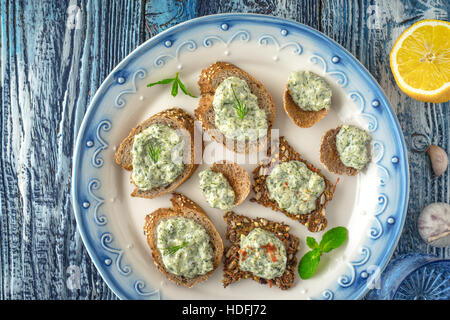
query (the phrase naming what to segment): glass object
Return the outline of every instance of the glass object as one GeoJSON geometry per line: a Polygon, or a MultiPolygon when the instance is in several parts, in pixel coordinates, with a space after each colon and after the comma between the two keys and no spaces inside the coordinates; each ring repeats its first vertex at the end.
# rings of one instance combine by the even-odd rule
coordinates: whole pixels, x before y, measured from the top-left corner
{"type": "Polygon", "coordinates": [[[450,259],[444,259],[431,255],[415,253],[401,256],[391,261],[386,269],[383,273],[375,289],[371,290],[365,298],[375,300],[450,300],[450,259]]]}

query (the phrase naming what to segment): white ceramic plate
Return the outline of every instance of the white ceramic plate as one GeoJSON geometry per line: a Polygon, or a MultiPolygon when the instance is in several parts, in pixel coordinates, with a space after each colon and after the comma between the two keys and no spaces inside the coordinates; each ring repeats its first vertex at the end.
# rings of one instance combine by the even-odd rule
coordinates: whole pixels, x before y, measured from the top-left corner
{"type": "MultiPolygon", "coordinates": [[[[80,130],[74,155],[73,178],[73,203],[79,228],[85,244],[97,268],[113,291],[121,298],[134,299],[150,298],[191,299],[358,299],[370,288],[392,254],[402,228],[406,211],[409,181],[407,160],[403,137],[395,117],[382,91],[365,69],[344,49],[317,31],[295,22],[272,17],[244,14],[226,14],[205,17],[189,21],[167,30],[143,44],[119,64],[103,83],[91,103],[80,130]],[[200,95],[197,83],[201,70],[216,61],[228,61],[240,67],[262,82],[273,96],[277,109],[274,126],[303,157],[321,170],[329,180],[334,182],[339,177],[326,171],[319,161],[319,148],[322,135],[329,129],[344,123],[355,124],[370,131],[372,135],[372,161],[362,173],[355,177],[341,176],[334,198],[327,207],[328,230],[336,226],[345,226],[349,231],[349,238],[345,245],[323,256],[317,273],[310,280],[302,280],[297,276],[294,287],[284,291],[247,280],[242,280],[223,289],[221,265],[208,280],[190,289],[177,286],[165,278],[154,265],[143,232],[144,216],[158,208],[170,206],[170,194],[151,200],[131,197],[130,173],[116,165],[113,158],[116,148],[132,128],[153,114],[173,106],[181,107],[192,114],[199,100],[181,94],[174,98],[170,94],[170,86],[156,86],[148,89],[145,84],[170,77],[179,71],[181,79],[195,95],[200,95]],[[303,129],[294,125],[282,109],[282,97],[288,76],[291,70],[310,70],[326,78],[333,91],[331,111],[324,119],[311,128],[303,129]]],[[[206,150],[204,161],[190,179],[177,189],[203,207],[224,239],[225,226],[222,211],[208,207],[199,189],[198,173],[214,161],[224,157],[242,162],[243,158],[231,153],[221,154],[222,148],[213,142],[206,150]]],[[[235,213],[281,221],[290,224],[292,232],[301,239],[298,260],[308,251],[305,241],[306,236],[313,236],[319,241],[323,233],[311,234],[304,226],[282,214],[248,201],[252,193],[246,201],[235,209],[235,213]]],[[[255,164],[244,165],[250,174],[255,164]]]]}

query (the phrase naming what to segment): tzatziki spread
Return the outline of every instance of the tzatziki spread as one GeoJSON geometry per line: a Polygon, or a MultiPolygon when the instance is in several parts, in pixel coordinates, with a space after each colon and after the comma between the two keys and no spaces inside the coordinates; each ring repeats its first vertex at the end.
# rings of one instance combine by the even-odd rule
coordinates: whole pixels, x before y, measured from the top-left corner
{"type": "Polygon", "coordinates": [[[213,269],[213,250],[210,242],[210,238],[205,228],[191,219],[180,217],[165,219],[159,223],[157,229],[157,247],[161,254],[164,265],[171,273],[188,278],[193,278],[197,276],[205,274],[213,269]]]}
{"type": "Polygon", "coordinates": [[[286,269],[287,258],[286,249],[282,241],[272,233],[260,228],[255,228],[246,236],[242,235],[240,240],[239,263],[240,269],[244,271],[248,271],[259,277],[270,280],[283,275],[286,269]]]}
{"type": "Polygon", "coordinates": [[[359,170],[363,169],[366,164],[370,161],[370,155],[368,149],[368,144],[371,140],[371,136],[364,130],[358,128],[354,126],[347,125],[343,125],[336,136],[336,145],[337,149],[341,162],[348,167],[351,167],[359,170]]]}
{"type": "Polygon", "coordinates": [[[234,207],[235,201],[235,193],[225,176],[221,172],[217,172],[210,169],[199,172],[200,188],[206,200],[211,207],[220,209],[226,211],[234,207]]]}
{"type": "Polygon", "coordinates": [[[228,77],[220,83],[215,92],[213,100],[213,104],[215,115],[215,127],[226,137],[234,140],[243,141],[252,141],[267,135],[268,124],[266,111],[258,107],[258,99],[255,95],[251,93],[250,89],[246,81],[237,77],[228,77]],[[242,106],[246,108],[246,112],[243,117],[238,114],[236,97],[242,106]]]}
{"type": "Polygon", "coordinates": [[[163,124],[153,124],[135,136],[133,146],[131,151],[133,168],[132,173],[132,180],[140,190],[148,190],[157,187],[164,187],[175,181],[178,176],[182,173],[184,168],[183,157],[184,141],[182,135],[172,128],[163,124]]]}
{"type": "Polygon", "coordinates": [[[297,106],[305,111],[319,111],[323,109],[330,109],[332,92],[331,88],[323,78],[309,71],[298,71],[296,72],[291,72],[288,79],[288,90],[290,95],[297,106]]]}
{"type": "Polygon", "coordinates": [[[286,162],[282,162],[277,165],[266,178],[266,183],[269,193],[271,199],[277,202],[278,206],[283,209],[292,214],[307,214],[316,209],[316,199],[324,192],[326,185],[324,179],[318,174],[312,171],[301,161],[294,160],[286,162]]]}

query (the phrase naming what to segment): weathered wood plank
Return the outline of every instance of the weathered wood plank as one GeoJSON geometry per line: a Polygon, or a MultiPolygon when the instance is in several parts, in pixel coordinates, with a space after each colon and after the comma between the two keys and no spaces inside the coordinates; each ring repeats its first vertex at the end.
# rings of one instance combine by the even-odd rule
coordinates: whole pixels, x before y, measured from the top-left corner
{"type": "Polygon", "coordinates": [[[247,1],[237,0],[228,1],[190,0],[166,1],[158,0],[147,0],[145,7],[145,35],[146,39],[151,37],[167,28],[189,19],[201,16],[219,13],[244,12],[266,14],[292,19],[301,22],[317,29],[320,29],[320,2],[316,0],[299,1],[295,0],[251,0],[247,1]]]}
{"type": "MultiPolygon", "coordinates": [[[[448,19],[450,3],[441,1],[398,1],[376,0],[369,4],[364,1],[233,0],[229,1],[181,0],[173,1],[151,0],[143,1],[125,0],[119,1],[77,0],[27,2],[8,0],[1,0],[0,61],[1,72],[0,109],[1,128],[0,175],[0,299],[85,299],[89,298],[108,299],[116,298],[103,282],[89,258],[76,229],[70,198],[70,171],[73,146],[77,132],[91,97],[114,66],[142,41],[175,24],[202,15],[227,12],[251,12],[268,14],[293,19],[320,30],[344,46],[360,60],[381,84],[397,114],[409,146],[412,132],[427,134],[432,141],[449,151],[450,143],[448,139],[450,112],[448,103],[436,105],[417,102],[407,97],[397,89],[389,68],[387,57],[394,41],[406,27],[423,18],[448,19]],[[67,288],[68,270],[79,270],[81,277],[80,289],[67,288]]],[[[427,155],[411,153],[409,157],[413,181],[407,220],[396,254],[413,251],[429,252],[448,257],[450,249],[436,249],[426,246],[418,237],[416,226],[417,215],[426,204],[437,201],[450,202],[448,188],[450,177],[448,172],[439,179],[433,179],[427,155]]]]}
{"type": "MultiPolygon", "coordinates": [[[[419,102],[410,98],[400,91],[396,85],[389,66],[389,54],[396,40],[405,29],[417,21],[430,18],[447,20],[450,9],[450,3],[438,1],[394,1],[382,0],[372,1],[370,5],[365,1],[357,1],[337,0],[333,1],[322,1],[322,20],[323,32],[342,45],[360,60],[377,80],[385,92],[396,113],[405,136],[407,146],[409,150],[412,144],[411,137],[412,133],[421,133],[427,135],[433,143],[439,145],[449,153],[450,149],[449,134],[450,111],[449,103],[441,104],[432,104],[419,102]]],[[[410,252],[426,252],[448,257],[450,253],[449,248],[439,249],[428,246],[420,239],[417,228],[417,216],[425,206],[433,202],[450,202],[449,184],[450,180],[449,170],[438,179],[434,180],[427,154],[409,153],[410,170],[411,178],[410,198],[407,218],[403,232],[394,255],[410,252]]]]}
{"type": "Polygon", "coordinates": [[[142,41],[142,23],[143,9],[141,1],[50,1],[28,2],[1,0],[1,34],[2,38],[1,57],[2,64],[1,111],[1,171],[0,186],[1,276],[0,299],[77,299],[98,298],[111,299],[115,297],[98,274],[85,249],[76,228],[70,196],[72,153],[77,132],[92,95],[110,71],[119,62],[142,41]],[[80,289],[68,288],[66,282],[71,270],[80,271],[80,289]]]}

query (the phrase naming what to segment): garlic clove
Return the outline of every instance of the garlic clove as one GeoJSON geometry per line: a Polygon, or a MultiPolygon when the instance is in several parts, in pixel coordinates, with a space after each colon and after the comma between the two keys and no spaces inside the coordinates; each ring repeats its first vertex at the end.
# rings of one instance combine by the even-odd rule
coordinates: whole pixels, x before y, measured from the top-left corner
{"type": "Polygon", "coordinates": [[[445,151],[441,148],[435,145],[430,145],[426,150],[430,158],[431,164],[436,177],[438,177],[442,175],[447,169],[448,165],[448,157],[445,151]]]}
{"type": "Polygon", "coordinates": [[[424,208],[418,218],[418,230],[420,235],[425,242],[433,246],[440,247],[445,247],[450,246],[450,205],[446,203],[433,203],[424,208]]]}

